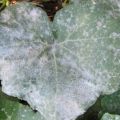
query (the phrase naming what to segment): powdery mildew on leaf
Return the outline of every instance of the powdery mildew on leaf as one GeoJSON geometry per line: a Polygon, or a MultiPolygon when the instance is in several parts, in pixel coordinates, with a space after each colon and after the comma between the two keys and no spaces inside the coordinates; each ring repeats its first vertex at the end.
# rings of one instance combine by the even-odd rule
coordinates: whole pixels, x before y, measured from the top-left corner
{"type": "Polygon", "coordinates": [[[120,0],[70,0],[70,3],[75,4],[88,4],[88,2],[94,4],[94,5],[99,3],[102,4],[106,5],[106,7],[111,7],[112,11],[109,12],[115,16],[119,16],[120,18],[120,0]]]}
{"type": "Polygon", "coordinates": [[[53,23],[53,29],[50,29],[49,24],[47,17],[43,11],[38,9],[27,3],[22,4],[18,4],[12,7],[8,7],[6,10],[1,13],[0,18],[0,45],[0,77],[2,80],[2,90],[9,95],[16,96],[21,99],[25,100],[30,104],[32,108],[38,110],[46,120],[74,120],[78,116],[84,113],[95,101],[100,94],[108,94],[113,92],[117,90],[119,86],[120,82],[120,72],[119,74],[120,66],[120,26],[119,18],[115,18],[108,12],[112,9],[105,8],[100,4],[96,5],[92,4],[78,5],[71,5],[65,8],[58,12],[53,23]],[[10,17],[7,17],[8,21],[6,21],[6,14],[10,14],[10,17]],[[35,11],[35,10],[37,10],[37,15],[35,11]],[[9,34],[4,34],[6,32],[9,34]],[[21,8],[21,12],[19,8],[21,8]]]}
{"type": "Polygon", "coordinates": [[[107,113],[105,114],[104,114],[101,120],[119,120],[120,118],[120,116],[118,115],[112,115],[108,113],[107,113]]]}
{"type": "Polygon", "coordinates": [[[93,3],[94,4],[98,3],[96,2],[101,2],[106,3],[110,5],[111,4],[112,5],[120,8],[120,1],[118,0],[106,0],[108,1],[105,0],[70,0],[71,3],[78,4],[82,2],[86,2],[87,4],[87,1],[89,1],[93,3]]]}

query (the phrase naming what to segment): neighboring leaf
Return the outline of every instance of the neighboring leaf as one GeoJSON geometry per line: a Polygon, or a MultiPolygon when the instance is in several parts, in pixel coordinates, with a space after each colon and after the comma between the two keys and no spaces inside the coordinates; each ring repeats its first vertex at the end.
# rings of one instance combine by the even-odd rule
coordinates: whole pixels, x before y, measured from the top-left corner
{"type": "Polygon", "coordinates": [[[9,0],[0,0],[0,11],[5,7],[9,5],[9,0]]]}
{"type": "Polygon", "coordinates": [[[103,113],[104,112],[106,112],[114,114],[120,114],[120,90],[116,92],[111,95],[108,95],[102,98],[101,103],[103,113]]]}
{"type": "Polygon", "coordinates": [[[110,14],[111,9],[101,4],[97,4],[95,5],[88,2],[88,4],[76,5],[71,5],[63,9],[57,13],[52,27],[50,25],[46,14],[42,10],[35,7],[27,3],[23,3],[8,7],[6,10],[1,13],[0,18],[0,77],[2,81],[2,89],[6,94],[20,98],[27,101],[33,109],[37,109],[46,120],[74,120],[78,116],[82,114],[93,104],[94,104],[97,98],[101,94],[108,94],[112,93],[118,89],[120,84],[120,61],[119,63],[120,57],[119,47],[120,45],[120,18],[117,18],[110,14]],[[52,34],[53,31],[54,37],[52,34]]]}
{"type": "Polygon", "coordinates": [[[101,120],[120,120],[120,116],[118,115],[112,115],[107,113],[105,114],[104,115],[101,120]]]}
{"type": "Polygon", "coordinates": [[[4,94],[0,91],[0,120],[44,120],[44,118],[37,112],[38,113],[34,113],[30,107],[26,106],[23,105],[19,103],[16,99],[8,97],[8,96],[4,94]]]}

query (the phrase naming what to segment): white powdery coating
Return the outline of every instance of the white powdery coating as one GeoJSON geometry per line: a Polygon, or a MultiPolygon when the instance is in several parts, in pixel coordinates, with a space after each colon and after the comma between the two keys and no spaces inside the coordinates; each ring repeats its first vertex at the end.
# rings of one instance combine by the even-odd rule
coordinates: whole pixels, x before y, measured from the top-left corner
{"type": "MultiPolygon", "coordinates": [[[[21,99],[25,100],[30,104],[32,108],[38,110],[41,114],[46,120],[75,120],[77,116],[82,114],[93,104],[100,94],[108,94],[113,92],[117,90],[119,86],[119,73],[117,70],[120,65],[119,58],[119,47],[117,47],[119,35],[119,32],[113,30],[109,32],[113,26],[110,26],[113,22],[110,17],[100,16],[96,18],[96,14],[99,15],[100,13],[90,7],[86,8],[78,6],[69,6],[59,12],[56,16],[53,27],[57,35],[56,38],[56,43],[50,44],[53,39],[49,25],[49,23],[41,10],[38,15],[35,9],[32,8],[27,4],[24,9],[21,8],[16,11],[22,14],[8,24],[13,25],[13,21],[17,22],[15,31],[16,35],[13,35],[12,29],[8,30],[1,25],[0,38],[0,42],[3,46],[0,47],[1,51],[0,52],[0,75],[2,82],[3,91],[10,95],[15,96],[21,99]],[[11,31],[12,35],[5,35],[1,34],[5,31],[11,31]],[[30,16],[38,18],[36,22],[34,18],[29,17],[25,11],[29,11],[30,16]],[[19,25],[18,21],[23,19],[25,22],[20,23],[25,25],[19,25]],[[29,22],[33,24],[25,24],[29,21],[29,22]],[[9,36],[10,38],[10,45],[9,42],[9,36]],[[37,21],[40,24],[36,24],[37,21]],[[26,31],[24,35],[24,31],[26,31]]],[[[106,14],[104,12],[101,14],[106,14]]]]}
{"type": "Polygon", "coordinates": [[[108,113],[105,113],[102,118],[101,120],[120,120],[120,116],[118,115],[112,115],[108,113]]]}

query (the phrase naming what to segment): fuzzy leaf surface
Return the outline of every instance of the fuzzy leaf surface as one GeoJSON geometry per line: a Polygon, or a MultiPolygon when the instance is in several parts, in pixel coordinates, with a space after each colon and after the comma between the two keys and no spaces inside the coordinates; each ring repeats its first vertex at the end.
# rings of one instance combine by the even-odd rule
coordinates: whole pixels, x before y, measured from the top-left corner
{"type": "Polygon", "coordinates": [[[101,94],[108,94],[112,93],[118,89],[120,84],[120,38],[120,17],[116,17],[109,13],[113,10],[106,8],[100,4],[94,4],[70,5],[59,11],[56,15],[53,23],[50,23],[44,11],[28,3],[19,3],[14,6],[10,6],[3,11],[0,15],[0,77],[2,81],[2,89],[6,94],[17,97],[21,99],[25,100],[30,104],[32,108],[38,110],[43,117],[47,120],[74,120],[78,116],[82,114],[96,101],[97,97],[101,94]]]}

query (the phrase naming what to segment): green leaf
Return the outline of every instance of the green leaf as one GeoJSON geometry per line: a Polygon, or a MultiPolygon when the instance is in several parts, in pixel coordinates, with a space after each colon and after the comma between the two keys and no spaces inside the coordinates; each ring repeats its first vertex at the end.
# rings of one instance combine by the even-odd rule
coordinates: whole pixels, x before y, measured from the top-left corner
{"type": "Polygon", "coordinates": [[[78,116],[84,113],[90,106],[94,104],[97,98],[102,94],[110,94],[117,90],[118,90],[120,83],[119,78],[120,80],[120,56],[119,51],[120,41],[120,18],[111,14],[112,10],[104,5],[100,4],[92,4],[88,2],[88,4],[76,5],[72,5],[68,6],[61,10],[57,13],[53,23],[49,23],[47,16],[44,11],[28,3],[19,3],[13,6],[10,6],[3,11],[0,15],[0,77],[2,81],[2,89],[6,94],[17,97],[21,99],[25,100],[29,103],[32,108],[38,110],[43,117],[47,120],[74,120],[78,116]]]}
{"type": "Polygon", "coordinates": [[[120,118],[120,116],[118,115],[112,115],[107,113],[105,114],[104,115],[101,120],[119,120],[120,118]]]}
{"type": "Polygon", "coordinates": [[[83,3],[83,2],[87,4],[88,1],[94,4],[97,4],[98,2],[101,3],[106,4],[112,7],[119,8],[120,8],[120,1],[118,0],[70,0],[70,2],[75,4],[79,4],[83,3]]]}
{"type": "Polygon", "coordinates": [[[44,118],[39,114],[41,113],[36,112],[38,113],[34,113],[32,109],[30,107],[20,104],[19,101],[18,101],[14,98],[8,97],[8,96],[4,94],[0,91],[0,120],[44,120],[44,118]]]}
{"type": "Polygon", "coordinates": [[[103,113],[104,112],[108,112],[114,114],[120,114],[120,90],[110,95],[108,95],[102,98],[101,103],[103,113]]]}

